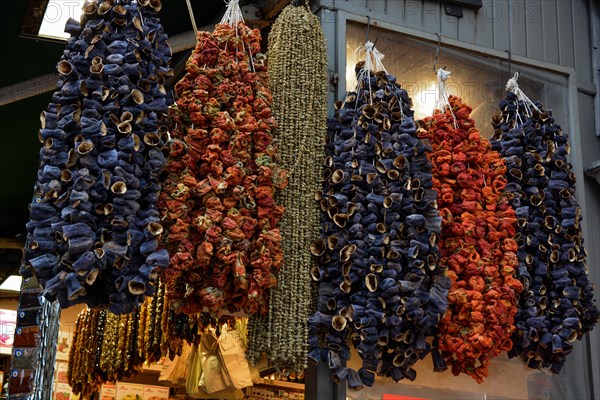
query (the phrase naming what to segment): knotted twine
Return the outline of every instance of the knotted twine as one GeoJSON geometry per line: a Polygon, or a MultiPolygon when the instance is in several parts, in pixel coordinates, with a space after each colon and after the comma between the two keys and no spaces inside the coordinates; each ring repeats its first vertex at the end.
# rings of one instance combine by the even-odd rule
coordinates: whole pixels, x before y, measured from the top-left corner
{"type": "Polygon", "coordinates": [[[443,68],[439,68],[436,74],[438,81],[438,97],[435,104],[434,109],[443,110],[448,109],[453,119],[454,127],[457,128],[457,124],[456,117],[452,108],[449,101],[449,94],[446,86],[446,82],[451,75],[451,71],[447,70],[443,68]]]}

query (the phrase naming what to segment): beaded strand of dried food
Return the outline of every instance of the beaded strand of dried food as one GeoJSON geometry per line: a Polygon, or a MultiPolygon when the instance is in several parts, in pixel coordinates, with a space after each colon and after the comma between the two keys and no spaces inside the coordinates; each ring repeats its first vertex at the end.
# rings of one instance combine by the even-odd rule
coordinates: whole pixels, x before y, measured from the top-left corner
{"type": "Polygon", "coordinates": [[[161,348],[162,330],[162,317],[164,306],[164,287],[159,284],[156,296],[157,299],[156,304],[155,319],[153,323],[155,327],[154,336],[152,340],[152,353],[149,362],[156,362],[160,360],[161,355],[160,346],[161,348]]]}
{"type": "Polygon", "coordinates": [[[262,352],[267,352],[270,363],[278,368],[293,371],[301,371],[306,367],[307,335],[308,328],[306,324],[299,325],[290,319],[299,319],[305,321],[309,314],[310,296],[310,282],[307,278],[309,269],[316,264],[308,251],[311,240],[319,231],[319,211],[314,205],[312,193],[318,189],[322,154],[322,142],[325,136],[327,86],[326,77],[326,49],[323,33],[318,20],[304,7],[287,6],[282,12],[273,26],[269,38],[269,80],[273,93],[272,112],[279,125],[273,132],[275,141],[282,144],[280,158],[282,166],[290,172],[288,188],[277,196],[286,208],[281,224],[284,265],[278,274],[278,286],[271,291],[269,315],[251,319],[248,324],[249,339],[248,353],[251,360],[257,362],[262,352]]]}
{"type": "Polygon", "coordinates": [[[507,165],[505,176],[508,181],[507,188],[518,217],[518,232],[516,238],[518,244],[519,278],[525,287],[519,302],[519,309],[515,318],[517,329],[513,335],[513,347],[508,353],[509,357],[519,356],[531,368],[547,368],[553,373],[559,373],[573,348],[573,342],[592,329],[600,314],[595,303],[592,284],[585,264],[586,252],[584,247],[581,224],[582,212],[575,195],[576,176],[568,159],[570,148],[568,136],[555,121],[551,111],[538,101],[532,102],[519,87],[517,81],[518,73],[507,82],[507,96],[499,102],[502,114],[491,119],[495,130],[491,145],[502,154],[507,165]]]}
{"type": "Polygon", "coordinates": [[[139,359],[146,359],[145,346],[144,347],[145,340],[145,335],[147,320],[147,304],[149,300],[147,297],[146,299],[139,309],[139,316],[137,332],[137,344],[136,349],[139,359]]]}
{"type": "Polygon", "coordinates": [[[106,316],[108,311],[103,309],[99,313],[98,324],[96,328],[97,332],[96,351],[94,366],[93,370],[98,380],[102,381],[106,380],[104,372],[101,370],[100,365],[102,354],[102,345],[104,341],[104,334],[106,323],[106,316]]]}
{"type": "Polygon", "coordinates": [[[72,345],[69,351],[68,362],[67,377],[67,381],[72,388],[75,380],[75,364],[76,358],[78,353],[73,349],[77,343],[80,337],[80,333],[82,321],[81,316],[85,310],[79,313],[76,321],[75,326],[72,345]]]}
{"type": "Polygon", "coordinates": [[[163,308],[161,312],[161,326],[162,336],[160,342],[161,344],[160,351],[163,357],[168,355],[169,331],[169,314],[170,306],[166,300],[168,297],[166,284],[162,278],[159,285],[163,287],[163,308]]]}

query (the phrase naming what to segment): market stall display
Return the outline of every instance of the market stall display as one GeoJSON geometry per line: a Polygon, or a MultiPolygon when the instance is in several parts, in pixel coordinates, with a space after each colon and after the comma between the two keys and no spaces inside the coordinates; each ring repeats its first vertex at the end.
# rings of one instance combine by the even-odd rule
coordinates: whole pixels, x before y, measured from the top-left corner
{"type": "Polygon", "coordinates": [[[85,3],[81,23],[70,18],[64,30],[71,34],[62,57],[57,65],[59,90],[54,93],[50,105],[41,115],[40,141],[43,145],[40,151],[40,163],[28,225],[24,264],[20,271],[24,277],[35,275],[44,288],[43,295],[50,301],[58,299],[63,308],[79,303],[85,303],[91,306],[108,305],[113,313],[129,313],[154,291],[153,282],[159,269],[167,266],[169,260],[166,251],[157,249],[157,238],[163,231],[156,206],[160,189],[159,176],[165,161],[161,150],[167,136],[161,121],[166,112],[169,99],[163,84],[166,76],[172,73],[169,67],[171,50],[156,14],[161,8],[160,0],[133,2],[124,0],[103,0],[85,3]]]}
{"type": "Polygon", "coordinates": [[[495,132],[491,141],[493,148],[503,156],[507,166],[505,176],[508,181],[506,189],[511,195],[518,220],[516,240],[518,245],[519,277],[524,287],[515,320],[517,329],[513,335],[514,344],[508,356],[521,358],[532,368],[546,368],[555,373],[560,373],[567,356],[573,349],[573,342],[591,330],[598,321],[600,313],[595,303],[593,288],[586,265],[586,252],[581,228],[582,215],[575,194],[576,177],[567,158],[570,151],[569,137],[555,120],[551,110],[538,101],[532,102],[519,87],[517,81],[518,73],[508,81],[506,97],[499,104],[501,112],[492,122],[495,132]]]}
{"type": "Polygon", "coordinates": [[[278,286],[272,289],[268,315],[250,317],[249,326],[249,358],[255,363],[259,362],[262,352],[266,353],[269,364],[279,370],[302,371],[306,368],[308,326],[306,322],[312,310],[312,291],[309,271],[316,266],[316,261],[311,255],[309,249],[311,241],[319,234],[319,209],[314,200],[314,195],[320,187],[321,165],[324,154],[323,144],[326,136],[327,102],[327,67],[326,44],[319,20],[304,6],[289,5],[281,13],[273,25],[269,37],[269,80],[273,94],[272,113],[278,125],[273,131],[273,138],[279,145],[281,167],[288,171],[289,186],[276,197],[287,210],[280,221],[283,252],[283,264],[277,276],[278,286]]]}

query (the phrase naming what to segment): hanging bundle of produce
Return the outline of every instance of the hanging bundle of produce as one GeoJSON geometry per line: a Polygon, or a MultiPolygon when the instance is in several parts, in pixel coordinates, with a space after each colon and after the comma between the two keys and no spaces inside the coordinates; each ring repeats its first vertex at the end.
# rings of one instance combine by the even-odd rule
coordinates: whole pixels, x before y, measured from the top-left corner
{"type": "Polygon", "coordinates": [[[282,263],[281,235],[277,226],[284,209],[275,202],[275,192],[286,185],[285,171],[277,167],[277,151],[272,142],[271,130],[276,125],[271,113],[272,96],[269,89],[265,55],[260,54],[260,33],[243,24],[238,1],[230,1],[226,15],[213,33],[199,31],[197,46],[186,65],[187,75],[176,85],[177,105],[171,111],[175,123],[160,203],[164,228],[163,244],[171,253],[171,263],[166,275],[170,301],[178,312],[190,314],[206,310],[218,314],[225,310],[240,311],[250,314],[267,312],[269,290],[278,283],[275,275],[282,263]]]}
{"type": "Polygon", "coordinates": [[[273,25],[269,37],[269,79],[273,95],[272,113],[279,125],[273,132],[274,139],[283,145],[280,149],[281,166],[290,172],[288,187],[278,197],[286,211],[281,221],[282,243],[284,254],[284,263],[278,275],[278,286],[272,290],[268,315],[252,317],[249,322],[249,354],[254,363],[258,362],[263,351],[267,353],[269,365],[279,370],[300,371],[306,369],[308,327],[306,321],[310,314],[312,298],[309,270],[317,264],[309,251],[310,243],[320,233],[319,207],[314,201],[314,193],[321,188],[320,178],[322,169],[321,164],[324,156],[323,145],[326,134],[327,108],[327,62],[325,38],[319,21],[307,7],[290,5],[283,10],[273,25]]]}
{"type": "Polygon", "coordinates": [[[166,251],[157,251],[157,238],[162,232],[156,205],[160,188],[158,176],[165,162],[161,149],[167,138],[160,122],[167,111],[167,95],[163,84],[165,77],[171,73],[169,66],[171,51],[156,14],[162,8],[159,0],[147,1],[106,0],[85,3],[81,23],[70,18],[65,29],[70,34],[63,57],[56,67],[60,75],[59,90],[52,95],[52,102],[42,114],[39,136],[42,145],[34,200],[31,204],[25,255],[24,276],[35,275],[45,289],[43,293],[48,300],[58,299],[62,307],[84,302],[92,306],[109,304],[111,311],[117,313],[130,312],[155,290],[152,284],[160,267],[166,267],[169,260],[166,251]]]}
{"type": "Polygon", "coordinates": [[[387,73],[381,62],[383,55],[376,50],[370,41],[365,45],[366,61],[357,65],[358,83],[356,91],[347,94],[344,102],[336,105],[336,118],[331,120],[323,178],[323,190],[317,195],[322,211],[322,236],[311,244],[311,252],[320,259],[320,267],[311,269],[311,276],[318,284],[317,312],[309,318],[309,358],[314,361],[324,360],[333,371],[336,382],[346,379],[351,390],[374,384],[375,375],[388,376],[397,381],[404,378],[415,379],[414,363],[431,351],[427,338],[435,335],[438,322],[445,312],[450,281],[438,266],[438,235],[441,229],[441,219],[436,209],[436,193],[432,188],[431,164],[425,155],[430,146],[418,139],[409,94],[396,83],[396,78],[387,73]],[[348,337],[362,358],[362,366],[357,372],[342,365],[349,357],[348,337]]]}
{"type": "Polygon", "coordinates": [[[131,313],[116,315],[107,310],[93,309],[85,309],[79,315],[76,323],[73,341],[69,354],[67,379],[74,393],[86,396],[97,391],[103,383],[116,381],[141,372],[143,364],[156,362],[167,353],[166,347],[168,343],[168,306],[165,302],[165,285],[157,282],[158,289],[152,297],[148,297],[142,306],[131,313]]]}
{"type": "Polygon", "coordinates": [[[512,348],[511,336],[514,330],[514,317],[517,311],[518,294],[523,289],[520,281],[514,277],[517,264],[517,244],[513,238],[516,232],[516,217],[508,196],[504,191],[506,180],[504,176],[506,169],[503,160],[476,128],[473,120],[469,118],[472,109],[455,96],[446,97],[444,82],[451,73],[440,68],[438,75],[440,90],[441,108],[419,123],[419,137],[430,140],[433,150],[428,154],[433,166],[433,186],[438,193],[438,208],[443,219],[440,246],[441,257],[440,261],[452,283],[448,296],[448,309],[440,323],[437,345],[443,357],[434,352],[435,370],[445,370],[444,360],[451,365],[453,374],[466,373],[480,383],[488,374],[488,367],[490,359],[512,348]]]}
{"type": "Polygon", "coordinates": [[[511,195],[518,219],[517,235],[519,268],[519,276],[524,288],[516,317],[517,330],[513,336],[514,345],[508,356],[519,356],[532,368],[544,367],[555,373],[559,372],[573,347],[572,343],[591,330],[598,320],[600,314],[593,297],[593,287],[585,264],[586,252],[583,246],[581,223],[582,216],[575,194],[575,175],[567,159],[570,149],[568,136],[554,120],[551,110],[547,109],[539,102],[532,102],[517,85],[518,72],[507,84],[507,96],[499,102],[502,114],[494,118],[492,123],[495,129],[492,145],[503,156],[507,166],[506,178],[509,182],[506,188],[511,195]]]}

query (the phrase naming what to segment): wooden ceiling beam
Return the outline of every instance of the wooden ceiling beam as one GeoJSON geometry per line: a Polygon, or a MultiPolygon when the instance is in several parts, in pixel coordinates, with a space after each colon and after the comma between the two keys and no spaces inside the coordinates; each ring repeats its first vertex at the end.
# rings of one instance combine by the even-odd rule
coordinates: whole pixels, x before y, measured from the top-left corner
{"type": "Polygon", "coordinates": [[[20,250],[24,249],[25,241],[21,239],[11,238],[4,238],[0,237],[0,249],[13,249],[20,250]]]}

